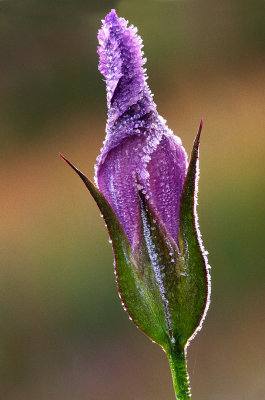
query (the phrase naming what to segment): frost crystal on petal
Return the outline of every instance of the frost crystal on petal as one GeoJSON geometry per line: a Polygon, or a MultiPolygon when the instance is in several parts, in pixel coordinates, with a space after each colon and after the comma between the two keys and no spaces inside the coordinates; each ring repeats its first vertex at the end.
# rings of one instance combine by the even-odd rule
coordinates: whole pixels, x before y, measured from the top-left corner
{"type": "Polygon", "coordinates": [[[106,81],[107,93],[108,118],[106,130],[107,134],[103,147],[97,161],[95,180],[101,192],[107,199],[115,211],[131,243],[136,243],[139,232],[139,209],[136,179],[146,197],[149,201],[173,238],[177,241],[179,218],[179,203],[187,167],[187,156],[180,139],[174,136],[171,130],[167,127],[166,122],[157,112],[153,98],[147,83],[147,77],[143,66],[146,60],[143,56],[141,39],[137,34],[137,29],[121,18],[112,10],[106,17],[98,34],[99,45],[98,52],[100,58],[99,69],[106,81]]]}
{"type": "Polygon", "coordinates": [[[143,101],[140,112],[144,106],[144,112],[148,112],[156,106],[151,101],[151,96],[150,91],[146,83],[147,78],[143,66],[146,60],[143,58],[142,45],[142,40],[137,34],[137,28],[131,26],[127,26],[128,22],[124,18],[119,18],[113,9],[106,17],[98,34],[99,47],[98,48],[98,53],[100,57],[99,70],[106,79],[107,95],[107,102],[109,113],[108,125],[113,125],[118,118],[131,106],[136,104],[139,100],[143,101]]]}

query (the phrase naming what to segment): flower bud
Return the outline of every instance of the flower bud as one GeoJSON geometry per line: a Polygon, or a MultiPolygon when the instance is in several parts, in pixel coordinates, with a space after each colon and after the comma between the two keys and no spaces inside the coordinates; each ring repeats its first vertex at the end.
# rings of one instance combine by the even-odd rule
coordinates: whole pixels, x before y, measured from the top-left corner
{"type": "MultiPolygon", "coordinates": [[[[185,365],[185,346],[200,328],[209,306],[210,286],[209,268],[199,233],[196,212],[199,146],[202,122],[196,137],[188,166],[186,153],[179,138],[173,135],[163,118],[159,116],[148,85],[143,65],[145,61],[143,57],[141,40],[133,26],[128,27],[127,22],[112,10],[106,17],[98,34],[99,44],[98,52],[100,57],[99,69],[106,81],[107,93],[108,117],[105,142],[97,161],[95,177],[97,187],[81,172],[63,157],[82,179],[96,202],[105,220],[111,238],[114,253],[116,278],[119,291],[124,307],[135,324],[153,340],[164,348],[174,369],[173,376],[179,374],[176,360],[180,358],[185,365]]],[[[182,390],[188,395],[188,385],[186,380],[182,390]]],[[[185,370],[181,367],[180,375],[185,370]]]]}

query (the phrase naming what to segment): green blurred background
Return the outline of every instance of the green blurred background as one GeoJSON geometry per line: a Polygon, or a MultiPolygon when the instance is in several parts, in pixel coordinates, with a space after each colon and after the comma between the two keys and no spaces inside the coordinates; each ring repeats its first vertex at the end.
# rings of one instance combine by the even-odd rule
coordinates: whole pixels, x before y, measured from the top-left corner
{"type": "Polygon", "coordinates": [[[154,1],[22,0],[1,0],[0,5],[0,134],[1,138],[0,157],[1,214],[0,245],[1,262],[0,275],[0,398],[6,400],[98,400],[109,399],[146,400],[173,399],[173,390],[166,358],[162,351],[133,326],[121,306],[114,281],[112,253],[104,224],[94,203],[79,180],[57,155],[59,150],[89,176],[93,178],[93,165],[103,141],[106,117],[105,86],[97,70],[96,37],[100,22],[111,8],[137,26],[144,41],[150,85],[160,112],[183,143],[189,154],[201,116],[205,119],[200,154],[201,171],[198,212],[205,246],[210,252],[209,261],[212,266],[212,303],[203,328],[188,349],[188,364],[194,400],[260,400],[264,395],[264,310],[262,305],[264,282],[263,262],[264,180],[264,119],[265,68],[264,36],[264,1],[154,1]]]}

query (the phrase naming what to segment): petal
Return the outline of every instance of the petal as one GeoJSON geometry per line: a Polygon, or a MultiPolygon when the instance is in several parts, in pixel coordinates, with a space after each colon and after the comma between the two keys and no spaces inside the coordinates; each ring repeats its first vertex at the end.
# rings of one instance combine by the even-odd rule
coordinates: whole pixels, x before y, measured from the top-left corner
{"type": "Polygon", "coordinates": [[[112,149],[107,155],[103,163],[99,166],[98,171],[97,180],[99,189],[109,202],[116,213],[127,235],[132,246],[135,247],[139,240],[140,231],[139,210],[139,202],[136,185],[136,176],[138,183],[138,189],[141,189],[154,208],[154,210],[174,240],[177,242],[179,219],[179,210],[180,198],[186,172],[186,153],[182,146],[174,136],[162,135],[162,139],[156,147],[153,146],[152,137],[150,134],[147,136],[132,136],[119,145],[112,149]]]}
{"type": "Polygon", "coordinates": [[[150,198],[150,201],[162,221],[166,225],[167,230],[174,240],[178,243],[178,234],[179,218],[180,200],[186,173],[187,159],[186,153],[179,140],[174,136],[163,136],[162,140],[157,148],[152,154],[151,159],[147,166],[147,170],[149,173],[149,178],[147,182],[147,194],[150,198]]]}
{"type": "Polygon", "coordinates": [[[179,138],[175,137],[166,124],[165,120],[159,116],[149,88],[146,81],[147,77],[143,65],[146,61],[143,57],[141,38],[136,34],[137,30],[132,26],[127,27],[127,23],[123,18],[119,18],[113,9],[106,17],[98,34],[100,62],[99,69],[106,79],[107,93],[108,117],[105,142],[97,161],[95,169],[95,180],[100,190],[114,209],[132,245],[136,245],[139,238],[139,204],[136,187],[136,180],[160,219],[164,224],[170,235],[178,242],[179,206],[181,193],[186,173],[187,163],[186,153],[179,138]]]}
{"type": "Polygon", "coordinates": [[[126,137],[138,133],[139,120],[149,114],[156,113],[156,106],[154,102],[149,88],[146,81],[147,79],[143,65],[147,60],[143,58],[142,45],[142,40],[137,34],[137,28],[128,25],[127,21],[118,17],[113,9],[106,17],[98,34],[99,45],[98,49],[98,53],[100,57],[99,68],[106,80],[108,113],[107,130],[107,134],[102,152],[102,157],[108,151],[119,143],[126,137]],[[125,124],[127,129],[120,129],[125,124]]]}
{"type": "Polygon", "coordinates": [[[110,115],[110,119],[113,123],[131,105],[137,103],[137,101],[143,97],[143,91],[147,90],[145,71],[142,65],[147,61],[143,58],[142,45],[142,40],[137,34],[137,28],[131,26],[127,26],[128,22],[124,18],[119,18],[113,9],[106,17],[101,29],[99,31],[98,36],[99,44],[98,53],[100,57],[99,69],[105,78],[107,87],[107,96],[108,108],[111,110],[110,115]]]}
{"type": "Polygon", "coordinates": [[[118,146],[109,151],[104,161],[99,167],[97,171],[97,183],[100,190],[112,207],[117,215],[120,222],[132,246],[135,241],[139,228],[139,207],[138,196],[136,190],[136,177],[135,175],[137,167],[141,166],[143,163],[139,154],[143,143],[142,138],[136,135],[131,137],[118,146]]]}

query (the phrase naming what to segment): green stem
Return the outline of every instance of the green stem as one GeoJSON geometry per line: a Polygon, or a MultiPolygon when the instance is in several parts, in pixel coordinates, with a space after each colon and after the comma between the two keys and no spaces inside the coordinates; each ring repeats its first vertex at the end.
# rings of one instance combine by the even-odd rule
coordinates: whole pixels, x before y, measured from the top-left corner
{"type": "Polygon", "coordinates": [[[190,400],[191,398],[190,390],[189,385],[189,381],[186,364],[185,350],[181,349],[171,348],[167,353],[168,358],[172,375],[173,384],[175,392],[176,398],[178,400],[190,400]]]}

